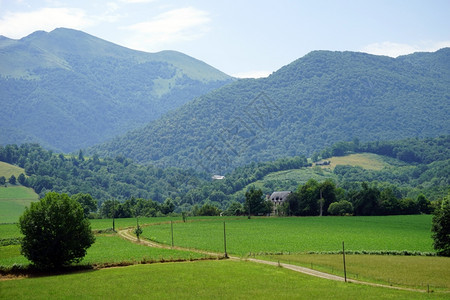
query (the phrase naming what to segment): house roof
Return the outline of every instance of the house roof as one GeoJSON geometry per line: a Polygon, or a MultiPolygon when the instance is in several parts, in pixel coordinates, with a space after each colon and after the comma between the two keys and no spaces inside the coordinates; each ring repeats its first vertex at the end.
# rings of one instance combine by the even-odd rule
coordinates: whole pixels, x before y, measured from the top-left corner
{"type": "Polygon", "coordinates": [[[276,192],[273,192],[270,197],[271,200],[285,200],[287,196],[292,192],[290,191],[280,191],[276,192]]]}

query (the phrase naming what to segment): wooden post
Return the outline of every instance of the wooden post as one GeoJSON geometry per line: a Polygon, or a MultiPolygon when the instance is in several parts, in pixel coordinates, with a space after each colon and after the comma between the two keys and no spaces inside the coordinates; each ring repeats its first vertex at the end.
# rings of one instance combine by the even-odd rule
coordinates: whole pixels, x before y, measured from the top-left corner
{"type": "Polygon", "coordinates": [[[347,281],[346,268],[345,253],[344,241],[342,242],[343,252],[343,256],[344,272],[344,277],[346,283],[347,281]]]}
{"type": "Polygon", "coordinates": [[[173,223],[171,219],[171,243],[172,249],[174,247],[174,243],[173,232],[173,223]]]}
{"type": "Polygon", "coordinates": [[[113,199],[113,230],[115,233],[115,199],[113,199]]]}
{"type": "Polygon", "coordinates": [[[225,221],[223,222],[224,238],[224,257],[227,258],[228,258],[226,246],[226,232],[225,221]]]}

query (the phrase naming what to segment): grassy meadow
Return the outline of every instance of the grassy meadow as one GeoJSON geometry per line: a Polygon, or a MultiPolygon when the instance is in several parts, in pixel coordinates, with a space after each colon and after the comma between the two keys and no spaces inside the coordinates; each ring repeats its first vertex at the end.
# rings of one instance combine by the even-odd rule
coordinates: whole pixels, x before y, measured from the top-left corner
{"type": "MultiPolygon", "coordinates": [[[[427,289],[428,284],[432,290],[450,290],[450,258],[444,257],[408,256],[384,255],[350,255],[346,254],[346,269],[348,278],[363,281],[420,289],[427,289]]],[[[290,255],[277,255],[261,256],[257,258],[292,264],[301,266],[340,276],[344,276],[343,265],[343,254],[292,254],[290,255]]]]}
{"type": "Polygon", "coordinates": [[[173,299],[177,298],[188,299],[338,299],[448,299],[448,294],[436,292],[431,294],[383,288],[326,280],[298,273],[282,268],[243,261],[223,260],[219,261],[205,261],[140,265],[131,266],[120,268],[111,268],[56,276],[40,277],[21,280],[0,281],[0,299],[17,299],[28,298],[32,295],[32,299],[67,298],[132,298],[173,299]]]}
{"type": "MultiPolygon", "coordinates": [[[[224,219],[216,218],[208,220],[187,222],[177,222],[173,224],[174,245],[189,248],[193,248],[218,252],[224,252],[223,222],[226,221],[226,234],[227,252],[233,255],[245,256],[251,253],[296,253],[330,251],[342,251],[342,241],[345,241],[346,251],[410,251],[433,252],[431,234],[431,215],[413,215],[408,216],[347,217],[303,217],[275,218],[253,217],[249,220],[245,217],[224,219]]],[[[144,227],[143,237],[165,244],[171,244],[171,232],[170,223],[163,223],[156,225],[144,227]]]]}
{"type": "Polygon", "coordinates": [[[38,196],[32,189],[21,186],[13,186],[9,185],[8,187],[0,187],[0,223],[9,223],[18,222],[20,215],[24,212],[25,207],[29,206],[31,202],[38,200],[38,196]]]}

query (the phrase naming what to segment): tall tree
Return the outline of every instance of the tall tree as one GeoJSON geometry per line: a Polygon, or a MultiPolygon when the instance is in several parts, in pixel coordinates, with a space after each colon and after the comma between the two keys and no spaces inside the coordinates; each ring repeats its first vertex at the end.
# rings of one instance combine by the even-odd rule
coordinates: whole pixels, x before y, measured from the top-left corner
{"type": "Polygon", "coordinates": [[[60,194],[51,192],[38,202],[31,203],[30,208],[26,208],[24,214],[20,217],[19,226],[21,232],[24,236],[21,243],[21,253],[35,265],[40,268],[59,268],[68,265],[73,262],[79,262],[85,255],[87,249],[94,243],[95,239],[90,227],[89,221],[84,217],[84,213],[81,205],[66,194],[60,194]]]}
{"type": "Polygon", "coordinates": [[[432,237],[434,241],[433,245],[438,254],[444,256],[450,256],[450,193],[443,200],[440,208],[436,209],[432,221],[432,237]]]}

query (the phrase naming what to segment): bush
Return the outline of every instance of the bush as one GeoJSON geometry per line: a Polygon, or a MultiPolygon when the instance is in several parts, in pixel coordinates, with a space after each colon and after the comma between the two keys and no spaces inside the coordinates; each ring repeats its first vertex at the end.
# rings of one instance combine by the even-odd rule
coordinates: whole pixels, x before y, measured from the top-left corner
{"type": "Polygon", "coordinates": [[[328,209],[328,213],[331,215],[338,215],[340,216],[353,213],[353,206],[351,202],[344,200],[340,200],[342,201],[331,203],[328,209]]]}
{"type": "Polygon", "coordinates": [[[89,221],[85,218],[83,209],[79,203],[71,198],[66,194],[60,194],[51,192],[38,202],[31,203],[30,208],[26,208],[24,214],[20,217],[19,226],[21,231],[24,236],[21,245],[21,253],[33,263],[37,267],[42,269],[59,268],[81,260],[85,256],[87,248],[89,248],[95,240],[94,236],[91,230],[89,221]]]}

